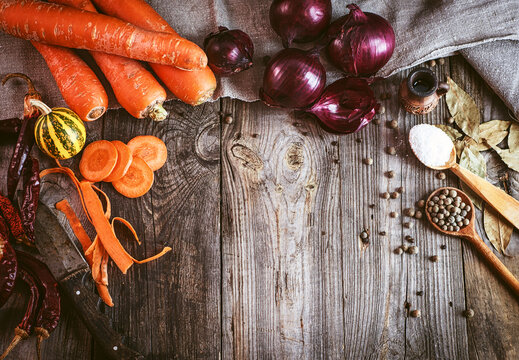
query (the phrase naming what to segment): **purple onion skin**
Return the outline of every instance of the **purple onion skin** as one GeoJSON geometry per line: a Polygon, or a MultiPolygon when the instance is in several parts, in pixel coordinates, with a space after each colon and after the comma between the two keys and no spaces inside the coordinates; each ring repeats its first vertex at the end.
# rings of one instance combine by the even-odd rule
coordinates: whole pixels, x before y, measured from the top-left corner
{"type": "Polygon", "coordinates": [[[281,51],[272,58],[267,65],[264,75],[263,86],[260,90],[260,97],[268,106],[296,109],[305,109],[312,105],[319,97],[323,91],[326,83],[326,72],[319,60],[319,52],[315,50],[306,51],[294,48],[289,48],[281,51]]]}
{"type": "Polygon", "coordinates": [[[376,100],[373,92],[365,79],[359,78],[343,78],[336,81],[327,87],[320,98],[307,112],[311,113],[319,119],[327,130],[331,130],[333,132],[345,134],[357,132],[367,125],[373,118],[380,105],[376,100]]]}
{"type": "Polygon", "coordinates": [[[338,19],[331,24],[328,30],[328,37],[332,39],[327,47],[327,53],[330,60],[334,65],[345,73],[350,76],[363,76],[367,77],[373,75],[385,65],[389,60],[393,53],[395,45],[395,34],[389,22],[378,15],[369,12],[363,13],[358,6],[354,4],[349,4],[350,13],[338,19]]]}
{"type": "Polygon", "coordinates": [[[253,65],[252,59],[254,52],[254,46],[252,40],[247,34],[240,30],[229,30],[225,27],[220,26],[218,32],[212,33],[207,36],[204,41],[204,49],[208,58],[208,66],[217,74],[221,76],[227,76],[235,74],[248,69],[253,65]]]}
{"type": "Polygon", "coordinates": [[[281,37],[284,47],[287,48],[291,46],[292,42],[296,42],[301,43],[313,41],[319,38],[327,28],[331,20],[332,10],[331,0],[274,0],[270,8],[269,16],[271,25],[275,32],[281,37]]]}

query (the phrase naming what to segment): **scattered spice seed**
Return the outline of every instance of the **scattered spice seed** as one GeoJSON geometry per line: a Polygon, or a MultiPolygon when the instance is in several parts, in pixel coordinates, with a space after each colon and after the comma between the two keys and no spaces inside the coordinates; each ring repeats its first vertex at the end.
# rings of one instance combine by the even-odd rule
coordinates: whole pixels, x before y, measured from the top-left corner
{"type": "Polygon", "coordinates": [[[423,295],[423,291],[417,291],[416,294],[418,296],[422,296],[423,295]]]}
{"type": "Polygon", "coordinates": [[[369,208],[373,209],[375,206],[375,204],[369,204],[369,206],[368,204],[369,208]]]}
{"type": "Polygon", "coordinates": [[[390,155],[394,155],[396,154],[396,150],[395,147],[391,146],[387,146],[389,147],[386,147],[386,152],[390,155]]]}
{"type": "Polygon", "coordinates": [[[410,303],[406,301],[405,300],[404,305],[405,309],[409,310],[411,307],[411,303],[410,303]]]}
{"type": "Polygon", "coordinates": [[[381,194],[381,197],[385,199],[389,199],[390,198],[390,194],[387,192],[385,192],[381,194]]]}
{"type": "Polygon", "coordinates": [[[386,231],[381,231],[380,230],[379,235],[384,236],[386,235],[386,231]]]}
{"type": "Polygon", "coordinates": [[[395,191],[391,193],[390,196],[392,199],[395,199],[399,197],[401,195],[397,192],[395,191]]]}
{"type": "Polygon", "coordinates": [[[417,219],[421,219],[423,215],[421,211],[416,211],[414,217],[417,219]]]}
{"type": "Polygon", "coordinates": [[[410,313],[410,316],[414,318],[418,318],[421,317],[421,311],[417,309],[416,310],[412,310],[410,313]]]}
{"type": "Polygon", "coordinates": [[[360,237],[362,242],[364,243],[368,243],[369,241],[369,232],[368,232],[365,230],[361,232],[360,237]]]}
{"type": "Polygon", "coordinates": [[[382,107],[381,105],[377,112],[379,114],[384,114],[385,112],[385,108],[382,104],[382,107]]]}
{"type": "Polygon", "coordinates": [[[400,247],[399,247],[395,249],[394,252],[396,255],[400,255],[404,252],[402,248],[400,247]]]}
{"type": "Polygon", "coordinates": [[[374,118],[372,122],[376,125],[379,125],[380,123],[380,119],[376,118],[375,119],[374,118]]]}
{"type": "Polygon", "coordinates": [[[395,218],[398,217],[398,213],[393,211],[389,213],[389,214],[391,218],[395,218]]]}
{"type": "Polygon", "coordinates": [[[474,310],[469,308],[470,309],[468,309],[463,312],[463,316],[467,318],[471,318],[473,317],[475,313],[474,310]]]}
{"type": "Polygon", "coordinates": [[[363,163],[367,165],[372,165],[373,163],[373,159],[371,158],[365,158],[364,160],[363,158],[363,163]]]}
{"type": "Polygon", "coordinates": [[[416,203],[417,207],[422,208],[425,206],[425,200],[421,199],[423,200],[420,200],[416,203]]]}
{"type": "Polygon", "coordinates": [[[442,244],[441,246],[440,244],[440,249],[445,250],[446,249],[446,245],[442,244]]]}
{"type": "Polygon", "coordinates": [[[405,192],[405,189],[402,187],[400,187],[396,189],[397,192],[401,194],[405,192]]]}
{"type": "Polygon", "coordinates": [[[412,243],[413,241],[414,243],[414,239],[409,235],[406,235],[405,238],[405,240],[412,243]]]}
{"type": "Polygon", "coordinates": [[[428,259],[432,262],[438,262],[439,259],[437,255],[434,255],[432,256],[428,259]]]}
{"type": "Polygon", "coordinates": [[[394,178],[395,174],[394,175],[394,171],[390,171],[392,170],[386,172],[386,176],[389,178],[394,178]]]}
{"type": "Polygon", "coordinates": [[[416,246],[411,246],[407,249],[407,253],[411,255],[417,254],[418,252],[418,247],[416,246]]]}
{"type": "Polygon", "coordinates": [[[431,67],[435,67],[436,65],[436,61],[434,60],[430,60],[429,64],[431,67]]]}
{"type": "Polygon", "coordinates": [[[358,143],[361,143],[362,142],[362,138],[356,138],[356,140],[354,140],[358,143]]]}
{"type": "Polygon", "coordinates": [[[412,217],[415,215],[415,209],[411,208],[405,208],[404,210],[404,214],[407,216],[412,217]]]}
{"type": "Polygon", "coordinates": [[[452,117],[448,117],[446,121],[448,124],[453,124],[454,122],[454,118],[452,117]]]}
{"type": "Polygon", "coordinates": [[[436,174],[436,177],[440,180],[444,180],[446,178],[446,174],[444,172],[440,172],[436,174]]]}
{"type": "Polygon", "coordinates": [[[408,247],[408,246],[404,244],[400,246],[400,248],[403,252],[407,252],[409,248],[408,247]]]}
{"type": "Polygon", "coordinates": [[[444,65],[445,63],[445,59],[443,58],[442,58],[438,59],[439,66],[440,65],[444,65]]]}
{"type": "Polygon", "coordinates": [[[409,229],[413,228],[414,224],[410,222],[404,222],[403,225],[405,228],[409,229]]]}
{"type": "Polygon", "coordinates": [[[224,118],[224,123],[229,124],[231,124],[233,121],[233,117],[230,115],[226,115],[224,118]]]}
{"type": "Polygon", "coordinates": [[[396,129],[398,126],[398,122],[395,120],[390,120],[392,121],[388,121],[388,127],[394,129],[396,129]]]}

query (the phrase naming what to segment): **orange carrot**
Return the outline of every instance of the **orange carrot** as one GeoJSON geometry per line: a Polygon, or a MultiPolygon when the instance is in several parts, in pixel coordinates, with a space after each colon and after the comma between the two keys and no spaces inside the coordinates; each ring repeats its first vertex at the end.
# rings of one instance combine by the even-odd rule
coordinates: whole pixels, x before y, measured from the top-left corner
{"type": "Polygon", "coordinates": [[[32,41],[33,45],[43,57],[63,97],[69,108],[75,112],[85,121],[92,121],[97,119],[103,115],[107,109],[108,103],[107,95],[101,83],[95,74],[81,58],[70,49],[48,45],[32,41]]]}
{"type": "MultiPolygon", "coordinates": [[[[158,64],[150,64],[153,70],[166,86],[177,98],[186,103],[193,105],[198,105],[208,100],[213,94],[216,88],[216,79],[211,69],[207,66],[202,69],[193,71],[186,71],[170,66],[158,64]]],[[[148,3],[143,0],[93,0],[98,9],[105,14],[121,19],[146,30],[168,33],[179,36],[176,32],[148,3]]]]}
{"type": "Polygon", "coordinates": [[[188,70],[201,69],[207,65],[207,58],[204,52],[195,44],[187,40],[171,34],[148,31],[109,16],[83,11],[70,7],[47,3],[35,0],[22,1],[18,0],[0,0],[0,28],[7,33],[20,38],[42,42],[48,44],[104,52],[140,60],[171,65],[188,70]]]}
{"type": "MultiPolygon", "coordinates": [[[[94,59],[109,82],[120,105],[128,111],[133,116],[137,118],[144,118],[148,116],[154,120],[160,121],[166,119],[167,113],[162,106],[165,100],[167,95],[165,90],[155,78],[140,62],[131,59],[99,52],[90,52],[94,59]]],[[[73,7],[79,9],[97,13],[97,11],[93,4],[88,0],[50,0],[50,2],[73,7]]]]}
{"type": "Polygon", "coordinates": [[[82,157],[79,166],[80,172],[85,179],[92,182],[96,182],[101,181],[110,175],[117,162],[118,154],[116,147],[110,142],[106,140],[100,140],[90,143],[83,151],[82,157]]]}
{"type": "Polygon", "coordinates": [[[132,163],[125,176],[116,181],[112,182],[113,187],[121,194],[129,198],[134,198],[139,197],[147,193],[153,184],[154,178],[153,172],[146,162],[138,156],[134,156],[132,163]]]}
{"type": "Polygon", "coordinates": [[[127,145],[131,150],[133,155],[141,157],[149,166],[153,171],[160,169],[165,163],[167,159],[167,148],[163,141],[155,136],[148,135],[144,135],[135,137],[129,141],[127,145]]]}
{"type": "Polygon", "coordinates": [[[116,140],[111,142],[116,148],[118,153],[117,162],[114,168],[108,177],[107,177],[102,181],[108,182],[112,182],[121,179],[127,172],[132,162],[133,158],[132,152],[130,148],[125,144],[120,141],[116,140]]]}

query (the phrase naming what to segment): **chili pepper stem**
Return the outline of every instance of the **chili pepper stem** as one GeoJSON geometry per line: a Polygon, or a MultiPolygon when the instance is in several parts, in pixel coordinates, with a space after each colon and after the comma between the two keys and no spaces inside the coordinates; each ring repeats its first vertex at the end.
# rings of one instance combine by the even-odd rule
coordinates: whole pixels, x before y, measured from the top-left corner
{"type": "Polygon", "coordinates": [[[7,348],[1,356],[0,354],[0,360],[2,360],[6,358],[8,354],[12,351],[21,340],[26,340],[29,336],[29,334],[24,330],[18,327],[16,328],[15,329],[15,335],[13,339],[7,348]]]}
{"type": "Polygon", "coordinates": [[[40,110],[43,115],[47,115],[51,113],[52,111],[52,109],[44,103],[42,101],[34,99],[30,99],[29,101],[30,105],[40,110]]]}
{"type": "Polygon", "coordinates": [[[40,327],[36,327],[34,330],[34,331],[37,336],[37,356],[38,360],[41,360],[41,343],[45,340],[50,336],[49,332],[45,329],[40,327]]]}

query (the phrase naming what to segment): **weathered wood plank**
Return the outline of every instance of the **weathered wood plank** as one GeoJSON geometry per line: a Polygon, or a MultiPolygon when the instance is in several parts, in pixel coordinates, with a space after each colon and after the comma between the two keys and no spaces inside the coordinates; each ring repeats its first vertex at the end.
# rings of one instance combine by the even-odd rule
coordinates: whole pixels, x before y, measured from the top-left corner
{"type": "Polygon", "coordinates": [[[234,123],[223,126],[222,139],[222,229],[223,277],[222,294],[223,358],[307,358],[339,358],[344,350],[344,335],[341,262],[341,232],[339,194],[341,186],[336,161],[338,157],[337,136],[325,133],[311,121],[294,118],[285,111],[270,109],[259,103],[246,104],[224,98],[222,111],[233,115],[234,123]]]}
{"type": "Polygon", "coordinates": [[[111,272],[111,291],[114,298],[115,307],[106,311],[113,318],[115,327],[129,336],[129,344],[151,359],[176,358],[201,358],[216,357],[220,347],[220,276],[219,227],[220,219],[219,202],[219,129],[218,104],[208,104],[195,108],[175,102],[167,105],[170,117],[162,123],[136,120],[121,112],[109,112],[104,130],[104,139],[118,139],[125,142],[138,135],[149,134],[157,136],[165,141],[168,149],[168,161],[155,175],[155,183],[150,193],[138,199],[125,199],[108,184],[103,185],[113,203],[113,216],[123,216],[132,223],[143,242],[141,247],[130,241],[126,247],[137,258],[143,258],[158,252],[166,244],[174,249],[158,261],[133,267],[126,276],[122,275],[113,266],[111,272]]]}
{"type": "MultiPolygon", "coordinates": [[[[471,358],[489,359],[493,358],[504,359],[515,359],[519,357],[519,346],[517,340],[519,336],[519,303],[507,290],[498,279],[469,245],[463,244],[463,250],[464,269],[465,275],[466,307],[474,310],[475,314],[473,318],[467,320],[467,330],[469,341],[468,349],[471,358]]],[[[482,113],[482,121],[496,119],[511,120],[509,113],[498,97],[491,91],[477,74],[461,58],[454,58],[451,64],[452,79],[462,86],[467,92],[473,96],[482,113]]],[[[511,178],[518,175],[502,166],[490,166],[488,178],[494,183],[500,185],[499,178],[508,172],[511,178]]],[[[516,258],[504,257],[496,253],[514,275],[519,276],[519,264],[516,258]]],[[[519,254],[518,247],[519,236],[516,228],[508,252],[511,256],[519,254]]],[[[481,213],[477,212],[477,230],[489,247],[492,247],[485,235],[481,213]]],[[[518,199],[519,183],[511,181],[511,194],[518,199]]],[[[488,151],[485,155],[488,164],[495,155],[488,151]]],[[[503,165],[499,159],[493,159],[492,164],[503,165]]],[[[456,312],[461,313],[465,308],[459,308],[456,312]]]]}

